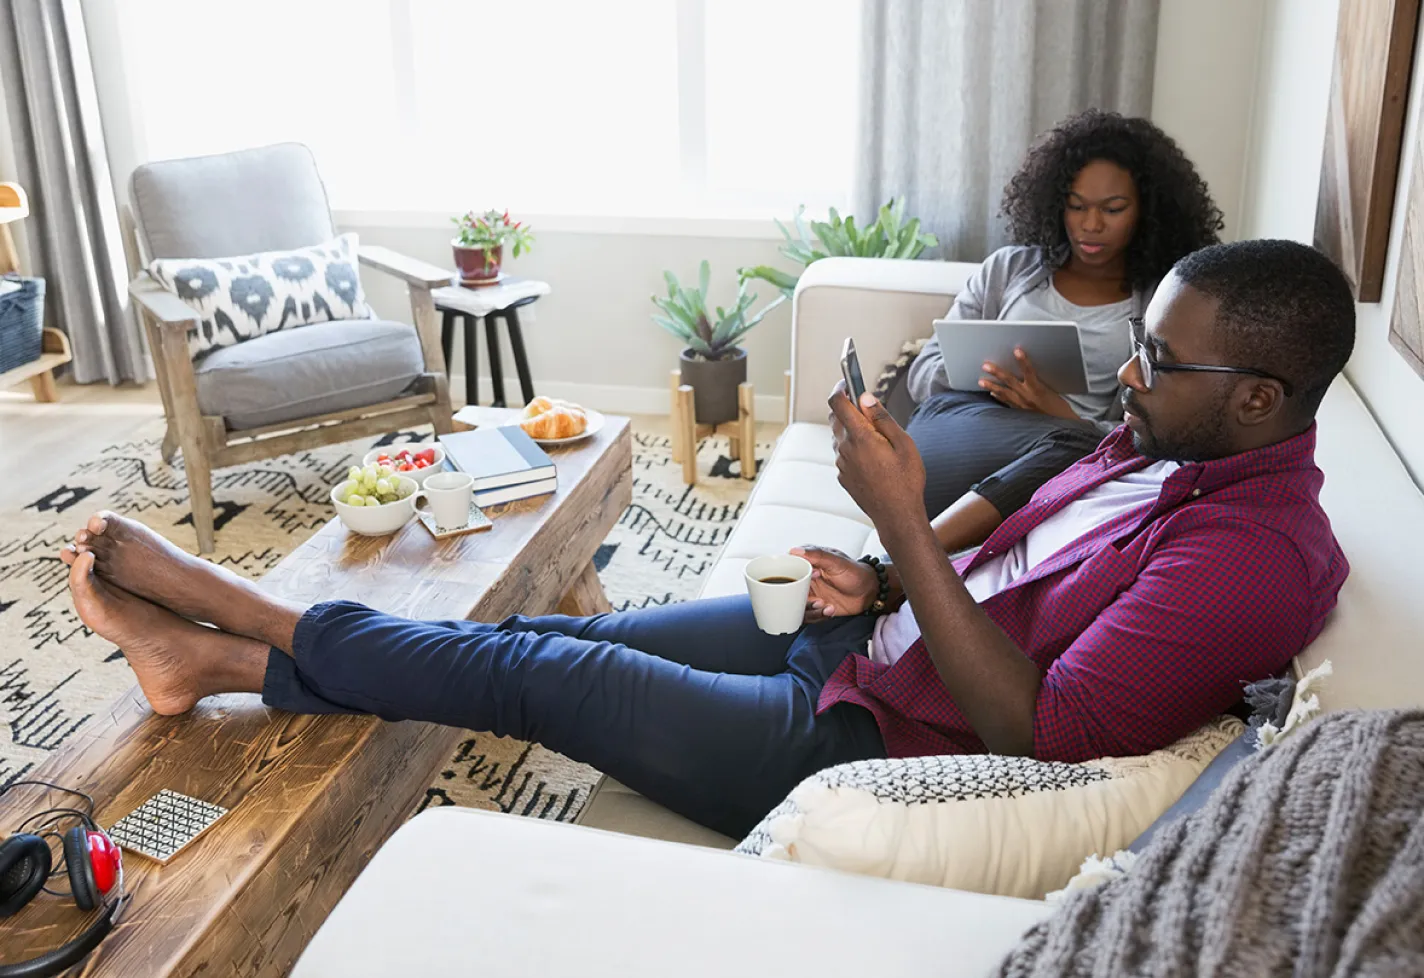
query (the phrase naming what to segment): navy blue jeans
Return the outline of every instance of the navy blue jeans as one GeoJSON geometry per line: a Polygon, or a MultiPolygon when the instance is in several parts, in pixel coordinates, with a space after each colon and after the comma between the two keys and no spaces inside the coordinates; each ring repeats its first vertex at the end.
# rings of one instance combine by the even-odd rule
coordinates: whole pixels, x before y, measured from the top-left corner
{"type": "Polygon", "coordinates": [[[818,717],[815,710],[822,687],[845,656],[864,651],[873,623],[863,616],[813,625],[794,635],[770,636],[757,629],[747,597],[733,597],[592,617],[512,617],[498,624],[402,619],[350,602],[323,603],[308,610],[296,628],[293,657],[274,649],[269,655],[262,696],[267,705],[295,713],[366,713],[388,720],[421,720],[531,740],[592,766],[670,809],[729,836],[742,836],[803,778],[837,763],[884,756],[884,744],[871,713],[853,704],[839,704],[818,717]]]}

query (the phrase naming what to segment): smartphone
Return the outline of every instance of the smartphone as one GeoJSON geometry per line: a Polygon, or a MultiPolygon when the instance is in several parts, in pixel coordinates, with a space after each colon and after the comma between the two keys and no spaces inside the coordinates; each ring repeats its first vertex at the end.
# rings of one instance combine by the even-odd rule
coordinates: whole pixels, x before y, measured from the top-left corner
{"type": "Polygon", "coordinates": [[[865,386],[858,358],[853,340],[848,337],[844,342],[841,360],[841,369],[848,396],[852,403],[859,409],[861,396],[865,391],[865,386]]]}

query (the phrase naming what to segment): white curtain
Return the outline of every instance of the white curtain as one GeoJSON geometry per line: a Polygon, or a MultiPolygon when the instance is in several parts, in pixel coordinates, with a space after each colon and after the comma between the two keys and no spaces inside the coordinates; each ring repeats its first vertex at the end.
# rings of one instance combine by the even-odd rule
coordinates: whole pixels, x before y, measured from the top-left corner
{"type": "Polygon", "coordinates": [[[853,211],[868,218],[892,196],[907,196],[909,212],[940,237],[939,258],[976,261],[1006,242],[998,214],[1002,191],[1034,137],[1068,115],[1092,107],[1145,117],[1151,106],[1159,0],[864,0],[861,71],[861,121],[853,211]]]}
{"type": "Polygon", "coordinates": [[[32,213],[25,223],[31,273],[46,279],[46,321],[68,333],[74,353],[73,370],[77,382],[146,380],[150,375],[142,337],[127,303],[127,271],[80,0],[5,0],[0,5],[0,86],[14,146],[17,179],[29,193],[32,213]]]}

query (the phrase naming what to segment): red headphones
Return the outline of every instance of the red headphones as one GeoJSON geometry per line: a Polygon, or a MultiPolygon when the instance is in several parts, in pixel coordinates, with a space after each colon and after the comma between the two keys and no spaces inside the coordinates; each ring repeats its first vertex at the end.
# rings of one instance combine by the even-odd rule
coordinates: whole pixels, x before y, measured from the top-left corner
{"type": "Polygon", "coordinates": [[[93,822],[93,800],[83,793],[40,782],[19,781],[9,785],[37,784],[83,797],[89,804],[88,812],[71,809],[55,809],[39,813],[26,821],[25,826],[47,818],[46,826],[61,818],[78,818],[81,824],[62,832],[63,866],[54,870],[52,852],[45,835],[22,832],[8,837],[0,846],[0,920],[16,914],[44,890],[49,880],[62,874],[69,878],[70,895],[79,909],[88,912],[102,907],[104,913],[79,936],[57,949],[27,961],[0,964],[0,978],[48,978],[62,973],[92,952],[115,925],[124,904],[122,860],[118,846],[93,822]]]}

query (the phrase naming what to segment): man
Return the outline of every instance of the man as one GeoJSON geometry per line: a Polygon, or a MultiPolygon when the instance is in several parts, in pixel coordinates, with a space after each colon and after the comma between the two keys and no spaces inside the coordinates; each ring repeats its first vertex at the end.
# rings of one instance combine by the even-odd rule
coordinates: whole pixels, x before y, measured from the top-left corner
{"type": "Polygon", "coordinates": [[[1139,352],[1121,370],[1127,421],[1093,455],[1048,484],[969,557],[950,565],[923,510],[924,470],[910,440],[871,396],[856,409],[839,389],[831,398],[841,483],[874,522],[886,547],[890,616],[861,615],[881,593],[877,569],[829,550],[805,549],[816,568],[806,627],[794,636],[758,632],[744,596],[592,618],[513,618],[499,624],[409,621],[340,600],[307,608],[276,601],[245,580],[179,551],[137,523],[107,513],[94,517],[65,553],[75,607],[86,624],[124,649],[155,711],[185,713],[203,696],[226,691],[261,692],[268,705],[297,712],[360,712],[437,722],[530,739],[592,765],[657,801],[729,835],[742,834],[804,777],[831,764],[872,757],[984,750],[1068,761],[1149,751],[1171,742],[1239,700],[1241,684],[1277,673],[1317,634],[1348,571],[1317,498],[1323,477],[1313,463],[1314,411],[1353,347],[1354,306],[1342,274],[1318,252],[1293,242],[1257,241],[1208,248],[1183,260],[1162,284],[1136,331],[1139,352]]]}

